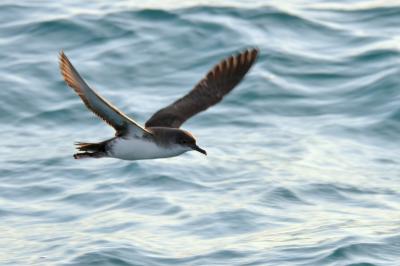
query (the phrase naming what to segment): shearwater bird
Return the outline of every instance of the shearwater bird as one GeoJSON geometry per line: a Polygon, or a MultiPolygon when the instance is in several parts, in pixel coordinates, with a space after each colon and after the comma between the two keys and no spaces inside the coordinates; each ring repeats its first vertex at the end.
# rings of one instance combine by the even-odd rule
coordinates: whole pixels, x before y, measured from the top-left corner
{"type": "Polygon", "coordinates": [[[144,127],[140,125],[98,94],[94,89],[90,88],[71,63],[62,50],[60,54],[60,65],[61,73],[65,81],[80,97],[86,106],[94,113],[115,129],[116,133],[114,137],[97,143],[76,142],[78,153],[74,154],[74,159],[111,157],[127,160],[133,160],[163,158],[177,156],[187,151],[194,150],[206,155],[207,153],[196,144],[196,138],[189,132],[179,128],[189,118],[217,103],[239,83],[257,59],[258,49],[252,48],[222,60],[219,64],[215,65],[199,83],[187,94],[173,103],[159,110],[146,122],[144,127]]]}

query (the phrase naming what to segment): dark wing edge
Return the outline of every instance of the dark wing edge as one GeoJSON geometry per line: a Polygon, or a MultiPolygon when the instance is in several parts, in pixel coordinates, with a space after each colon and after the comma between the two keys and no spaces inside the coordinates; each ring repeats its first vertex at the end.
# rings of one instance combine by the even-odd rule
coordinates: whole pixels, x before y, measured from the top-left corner
{"type": "Polygon", "coordinates": [[[146,123],[144,127],[166,127],[179,128],[187,119],[221,101],[225,95],[229,93],[233,88],[239,84],[256,60],[259,52],[258,48],[251,48],[223,60],[212,68],[204,78],[187,94],[170,105],[157,111],[146,123]]]}
{"type": "Polygon", "coordinates": [[[66,84],[74,90],[82,100],[86,106],[86,107],[112,127],[117,131],[117,135],[132,133],[136,135],[140,135],[144,133],[151,133],[148,131],[115,107],[109,102],[98,94],[94,90],[90,88],[76,70],[63,51],[61,51],[59,59],[60,69],[61,73],[66,84]]]}

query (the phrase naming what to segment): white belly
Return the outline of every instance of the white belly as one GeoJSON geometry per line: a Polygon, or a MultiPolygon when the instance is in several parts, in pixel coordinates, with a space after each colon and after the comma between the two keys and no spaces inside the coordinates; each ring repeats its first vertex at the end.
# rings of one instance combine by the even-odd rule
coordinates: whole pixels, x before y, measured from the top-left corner
{"type": "Polygon", "coordinates": [[[177,156],[189,150],[177,145],[173,147],[169,148],[165,148],[160,146],[153,142],[136,138],[131,138],[127,139],[121,138],[115,138],[110,144],[108,154],[111,157],[127,160],[133,160],[150,159],[172,157],[177,156]]]}

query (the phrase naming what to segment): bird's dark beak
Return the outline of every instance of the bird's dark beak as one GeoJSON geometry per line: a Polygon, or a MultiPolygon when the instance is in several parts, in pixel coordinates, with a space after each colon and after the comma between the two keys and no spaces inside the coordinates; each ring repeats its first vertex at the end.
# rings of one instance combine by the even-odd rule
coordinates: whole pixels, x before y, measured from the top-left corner
{"type": "Polygon", "coordinates": [[[192,149],[197,151],[205,155],[207,155],[207,152],[199,147],[195,144],[192,148],[192,149]]]}

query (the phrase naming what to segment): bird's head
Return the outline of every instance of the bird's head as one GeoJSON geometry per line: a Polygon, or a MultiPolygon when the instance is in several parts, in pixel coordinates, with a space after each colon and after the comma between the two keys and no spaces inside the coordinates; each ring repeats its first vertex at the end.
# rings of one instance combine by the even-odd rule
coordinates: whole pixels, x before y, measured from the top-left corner
{"type": "Polygon", "coordinates": [[[180,145],[189,150],[194,150],[199,152],[205,155],[207,155],[207,152],[199,147],[196,143],[196,140],[192,134],[186,131],[182,130],[180,130],[176,137],[176,144],[180,145]]]}

